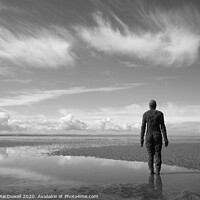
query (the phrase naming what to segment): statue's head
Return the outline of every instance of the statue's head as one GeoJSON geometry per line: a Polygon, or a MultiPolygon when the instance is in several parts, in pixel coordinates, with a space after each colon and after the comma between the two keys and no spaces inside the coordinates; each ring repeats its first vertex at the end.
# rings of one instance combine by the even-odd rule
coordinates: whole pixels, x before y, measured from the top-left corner
{"type": "Polygon", "coordinates": [[[149,104],[149,108],[152,109],[156,109],[157,104],[155,100],[150,100],[149,104]]]}

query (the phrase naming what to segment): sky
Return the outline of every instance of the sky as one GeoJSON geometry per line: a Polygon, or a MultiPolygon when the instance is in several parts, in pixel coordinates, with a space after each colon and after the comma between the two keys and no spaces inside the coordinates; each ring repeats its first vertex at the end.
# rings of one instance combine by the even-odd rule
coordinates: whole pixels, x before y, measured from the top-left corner
{"type": "Polygon", "coordinates": [[[142,115],[148,108],[148,100],[155,99],[158,105],[157,109],[164,113],[166,123],[170,130],[186,131],[200,133],[200,95],[199,91],[200,59],[199,51],[200,43],[200,1],[175,0],[81,0],[0,0],[0,126],[1,132],[46,133],[66,132],[70,130],[78,130],[82,131],[93,130],[107,131],[107,130],[139,132],[142,115]]]}

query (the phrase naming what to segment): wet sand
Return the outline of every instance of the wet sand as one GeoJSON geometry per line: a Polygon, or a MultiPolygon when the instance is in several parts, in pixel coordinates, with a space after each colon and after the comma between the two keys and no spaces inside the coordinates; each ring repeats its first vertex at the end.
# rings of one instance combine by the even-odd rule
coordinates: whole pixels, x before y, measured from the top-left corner
{"type": "MultiPolygon", "coordinates": [[[[146,162],[147,160],[147,154],[146,149],[145,147],[141,148],[138,144],[134,144],[132,145],[115,145],[111,146],[93,147],[73,148],[67,149],[63,149],[56,151],[53,152],[49,155],[60,155],[87,156],[112,159],[118,160],[135,161],[142,161],[146,162]]],[[[162,160],[164,164],[180,166],[193,169],[199,169],[200,171],[200,144],[183,143],[179,144],[173,143],[174,144],[170,144],[167,148],[163,146],[162,155],[162,160]]]]}

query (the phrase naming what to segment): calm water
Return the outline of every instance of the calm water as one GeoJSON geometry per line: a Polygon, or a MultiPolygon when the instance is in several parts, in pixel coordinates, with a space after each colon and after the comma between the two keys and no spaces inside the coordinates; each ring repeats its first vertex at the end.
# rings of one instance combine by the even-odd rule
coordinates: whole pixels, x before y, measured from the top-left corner
{"type": "Polygon", "coordinates": [[[190,170],[185,168],[174,166],[162,165],[162,172],[161,176],[149,176],[147,165],[147,163],[141,162],[136,162],[120,161],[87,157],[57,156],[49,157],[51,156],[42,155],[40,151],[36,152],[34,148],[28,147],[13,147],[11,148],[0,148],[0,194],[23,193],[51,193],[55,191],[59,193],[69,190],[72,192],[88,193],[95,184],[96,191],[103,195],[116,195],[116,190],[120,190],[119,195],[123,195],[122,188],[124,188],[124,195],[132,195],[131,197],[135,197],[134,195],[156,195],[156,198],[164,195],[166,199],[176,196],[177,198],[189,195],[195,195],[195,199],[200,193],[200,171],[190,170]],[[105,193],[105,188],[107,188],[107,193],[105,193]]]}

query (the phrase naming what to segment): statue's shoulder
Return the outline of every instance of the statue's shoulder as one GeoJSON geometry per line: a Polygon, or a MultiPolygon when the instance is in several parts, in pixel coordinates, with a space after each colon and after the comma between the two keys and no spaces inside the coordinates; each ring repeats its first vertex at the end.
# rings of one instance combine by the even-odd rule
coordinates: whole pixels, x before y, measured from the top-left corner
{"type": "Polygon", "coordinates": [[[146,116],[151,115],[149,114],[151,113],[149,109],[148,111],[144,112],[143,116],[145,117],[146,116]]]}
{"type": "Polygon", "coordinates": [[[158,110],[156,110],[157,114],[162,116],[163,114],[164,113],[158,110]]]}
{"type": "Polygon", "coordinates": [[[149,110],[143,113],[145,114],[142,115],[146,115],[149,114],[149,110]]]}

